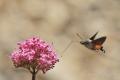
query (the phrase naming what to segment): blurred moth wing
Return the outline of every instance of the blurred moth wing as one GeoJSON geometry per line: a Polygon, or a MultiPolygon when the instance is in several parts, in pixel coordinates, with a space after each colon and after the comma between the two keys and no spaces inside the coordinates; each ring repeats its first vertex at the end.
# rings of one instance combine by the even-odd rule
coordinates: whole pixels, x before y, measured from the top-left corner
{"type": "Polygon", "coordinates": [[[93,44],[98,45],[102,45],[106,40],[106,36],[105,36],[98,38],[92,41],[93,44]]]}

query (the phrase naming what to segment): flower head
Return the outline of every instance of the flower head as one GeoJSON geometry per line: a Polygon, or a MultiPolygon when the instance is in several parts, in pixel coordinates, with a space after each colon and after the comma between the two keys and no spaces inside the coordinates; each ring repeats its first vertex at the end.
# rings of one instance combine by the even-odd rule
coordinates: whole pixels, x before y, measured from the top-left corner
{"type": "Polygon", "coordinates": [[[31,72],[33,68],[34,69],[38,71],[39,70],[40,70],[44,73],[54,67],[55,63],[59,61],[58,57],[57,56],[56,52],[55,52],[52,44],[49,44],[41,39],[38,38],[38,37],[35,37],[31,38],[19,43],[18,44],[19,48],[14,51],[13,52],[10,56],[10,57],[12,60],[15,67],[23,67],[29,69],[31,72]]]}

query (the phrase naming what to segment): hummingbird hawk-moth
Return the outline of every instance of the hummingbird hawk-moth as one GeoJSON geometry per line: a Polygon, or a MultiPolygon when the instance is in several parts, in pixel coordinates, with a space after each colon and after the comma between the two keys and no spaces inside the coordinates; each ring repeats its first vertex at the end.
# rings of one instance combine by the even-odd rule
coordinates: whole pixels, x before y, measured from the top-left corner
{"type": "MultiPolygon", "coordinates": [[[[106,39],[106,36],[103,36],[96,39],[95,38],[98,33],[97,31],[95,34],[88,39],[83,41],[80,41],[80,43],[89,49],[94,50],[99,50],[103,52],[104,54],[105,52],[106,51],[102,48],[104,47],[102,46],[106,39]]],[[[77,34],[78,36],[80,35],[78,34],[77,34]]]]}

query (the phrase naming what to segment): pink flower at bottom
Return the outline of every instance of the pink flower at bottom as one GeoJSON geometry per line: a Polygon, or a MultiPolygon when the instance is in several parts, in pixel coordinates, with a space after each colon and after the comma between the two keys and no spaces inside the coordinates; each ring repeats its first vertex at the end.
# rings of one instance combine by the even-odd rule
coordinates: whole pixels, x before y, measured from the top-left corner
{"type": "Polygon", "coordinates": [[[38,38],[38,37],[35,37],[28,39],[22,42],[18,43],[18,49],[17,49],[14,51],[13,52],[10,56],[15,67],[22,67],[26,68],[30,70],[30,69],[35,68],[37,71],[40,70],[44,73],[49,70],[53,68],[55,64],[55,63],[59,61],[58,57],[53,47],[53,45],[49,44],[41,39],[38,38]]]}

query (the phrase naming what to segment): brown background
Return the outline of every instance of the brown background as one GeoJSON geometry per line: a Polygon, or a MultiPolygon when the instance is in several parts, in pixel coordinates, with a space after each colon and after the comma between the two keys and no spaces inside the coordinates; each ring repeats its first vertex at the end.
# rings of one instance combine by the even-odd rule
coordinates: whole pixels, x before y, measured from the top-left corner
{"type": "Polygon", "coordinates": [[[98,37],[101,36],[105,35],[107,36],[107,40],[104,45],[105,51],[106,49],[106,54],[100,54],[90,50],[81,45],[77,42],[78,43],[72,43],[69,47],[69,48],[65,50],[65,53],[61,59],[60,57],[60,62],[56,64],[55,68],[49,71],[45,74],[39,73],[37,76],[37,80],[120,80],[120,1],[118,0],[0,0],[0,80],[31,80],[31,76],[29,72],[27,70],[21,69],[15,69],[9,57],[10,53],[15,49],[17,45],[15,44],[18,42],[26,39],[33,36],[38,36],[51,43],[53,42],[56,50],[59,55],[59,56],[63,54],[63,51],[71,41],[72,40],[76,41],[80,41],[80,39],[74,34],[78,33],[86,39],[87,38],[92,35],[96,32],[99,31],[99,33],[98,37]]]}

